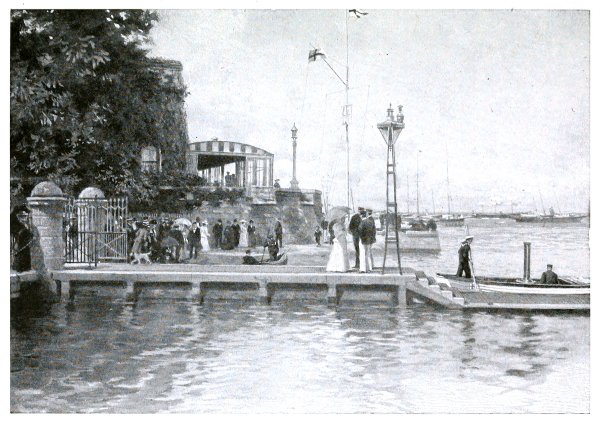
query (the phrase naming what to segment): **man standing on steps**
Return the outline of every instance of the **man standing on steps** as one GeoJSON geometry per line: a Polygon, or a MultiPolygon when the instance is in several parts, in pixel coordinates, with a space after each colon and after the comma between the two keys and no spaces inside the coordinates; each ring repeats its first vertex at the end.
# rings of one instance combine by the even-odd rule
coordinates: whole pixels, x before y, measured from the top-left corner
{"type": "Polygon", "coordinates": [[[463,272],[465,278],[471,278],[471,265],[470,267],[471,251],[470,245],[472,242],[473,236],[467,236],[461,244],[458,252],[459,258],[459,264],[458,269],[456,275],[463,278],[463,272]]]}
{"type": "Polygon", "coordinates": [[[355,263],[354,268],[358,269],[360,265],[360,247],[359,226],[362,220],[361,216],[361,212],[365,211],[363,207],[358,207],[358,212],[353,215],[350,220],[348,229],[352,235],[355,252],[355,263]]]}

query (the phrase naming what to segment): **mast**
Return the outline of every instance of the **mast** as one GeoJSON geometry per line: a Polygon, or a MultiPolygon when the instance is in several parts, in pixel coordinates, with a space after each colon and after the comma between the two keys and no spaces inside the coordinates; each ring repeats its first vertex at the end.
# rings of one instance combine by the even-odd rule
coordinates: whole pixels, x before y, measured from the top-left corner
{"type": "Polygon", "coordinates": [[[447,201],[448,213],[449,217],[451,215],[450,200],[449,181],[449,160],[448,155],[447,140],[445,142],[446,156],[446,160],[447,180],[447,201]]]}
{"type": "Polygon", "coordinates": [[[420,149],[417,154],[417,171],[416,184],[417,192],[416,201],[417,213],[417,217],[420,216],[419,201],[419,157],[420,149]]]}
{"type": "Polygon", "coordinates": [[[545,205],[544,204],[541,192],[542,191],[538,189],[538,191],[540,198],[542,209],[543,215],[546,215],[545,205]]]}
{"type": "Polygon", "coordinates": [[[346,143],[347,149],[347,206],[350,207],[350,164],[349,141],[349,113],[350,115],[349,106],[349,46],[348,23],[348,10],[346,8],[346,71],[345,94],[345,112],[344,110],[345,120],[346,143]]]}
{"type": "Polygon", "coordinates": [[[407,195],[407,215],[410,215],[410,201],[409,184],[409,178],[408,173],[406,177],[407,195]]]}

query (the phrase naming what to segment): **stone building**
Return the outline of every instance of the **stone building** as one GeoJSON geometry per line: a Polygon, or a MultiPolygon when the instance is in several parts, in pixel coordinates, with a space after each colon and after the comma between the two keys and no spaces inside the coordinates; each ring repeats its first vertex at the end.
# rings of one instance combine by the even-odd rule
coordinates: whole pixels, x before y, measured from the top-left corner
{"type": "MultiPolygon", "coordinates": [[[[218,205],[205,202],[201,206],[186,214],[191,220],[198,216],[209,221],[210,226],[220,218],[225,222],[234,218],[255,221],[259,238],[264,238],[273,228],[275,219],[279,218],[284,228],[284,241],[295,243],[312,243],[315,226],[323,219],[321,192],[316,190],[281,189],[273,187],[275,158],[273,154],[259,147],[245,143],[232,141],[225,141],[215,138],[208,141],[188,143],[188,136],[184,102],[173,96],[173,102],[166,107],[176,115],[180,125],[172,128],[168,134],[169,138],[143,148],[141,152],[141,165],[143,170],[157,172],[166,171],[167,168],[181,168],[182,171],[202,177],[206,180],[206,186],[201,190],[231,189],[240,191],[240,199],[233,204],[224,201],[218,205]]],[[[154,59],[153,69],[160,73],[165,86],[177,89],[185,89],[181,62],[162,59],[154,59]]]]}
{"type": "Polygon", "coordinates": [[[277,188],[273,187],[273,175],[275,160],[274,154],[253,145],[231,141],[223,141],[215,138],[209,141],[197,142],[188,144],[187,163],[187,172],[204,177],[207,183],[206,189],[229,189],[241,191],[241,199],[234,204],[222,203],[218,205],[204,203],[189,214],[192,219],[198,216],[212,224],[219,218],[224,222],[235,219],[254,220],[259,238],[263,238],[273,231],[275,219],[280,219],[284,228],[284,242],[297,243],[312,243],[315,226],[323,219],[321,191],[315,190],[306,190],[277,188]]]}
{"type": "Polygon", "coordinates": [[[163,105],[164,111],[168,116],[169,124],[161,127],[162,134],[161,139],[156,139],[153,143],[142,148],[140,161],[143,171],[158,171],[174,169],[184,171],[188,140],[187,119],[184,100],[186,87],[182,75],[183,66],[179,61],[156,58],[152,58],[151,63],[151,70],[155,72],[160,76],[164,89],[169,93],[170,100],[163,105]]]}

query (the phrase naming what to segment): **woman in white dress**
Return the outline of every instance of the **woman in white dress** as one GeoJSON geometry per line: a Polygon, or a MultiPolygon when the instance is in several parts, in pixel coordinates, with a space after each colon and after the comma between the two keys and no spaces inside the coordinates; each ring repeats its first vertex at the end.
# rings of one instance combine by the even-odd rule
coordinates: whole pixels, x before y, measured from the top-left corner
{"type": "Polygon", "coordinates": [[[209,239],[210,235],[208,229],[208,224],[206,220],[205,219],[200,227],[201,235],[201,245],[202,251],[208,251],[212,248],[210,248],[209,239]]]}
{"type": "Polygon", "coordinates": [[[248,244],[248,239],[247,224],[245,220],[241,220],[240,223],[240,233],[239,246],[243,248],[247,248],[249,243],[248,244]]]}
{"type": "Polygon", "coordinates": [[[347,234],[345,226],[345,216],[340,219],[335,220],[333,227],[335,237],[333,241],[333,245],[331,249],[330,256],[327,264],[326,271],[331,272],[347,272],[349,269],[349,262],[347,248],[347,240],[346,236],[347,234]]]}

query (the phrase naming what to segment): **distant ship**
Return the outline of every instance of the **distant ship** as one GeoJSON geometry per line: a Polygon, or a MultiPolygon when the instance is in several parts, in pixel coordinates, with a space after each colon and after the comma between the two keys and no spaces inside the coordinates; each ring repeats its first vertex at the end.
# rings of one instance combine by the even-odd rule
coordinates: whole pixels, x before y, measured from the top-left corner
{"type": "Polygon", "coordinates": [[[515,221],[519,223],[561,223],[580,222],[587,216],[585,215],[572,213],[566,214],[556,214],[550,209],[551,212],[549,214],[529,213],[524,213],[514,217],[515,221]]]}
{"type": "Polygon", "coordinates": [[[465,218],[463,215],[443,214],[444,215],[437,216],[435,219],[436,223],[439,224],[446,226],[463,226],[464,224],[465,218]]]}

